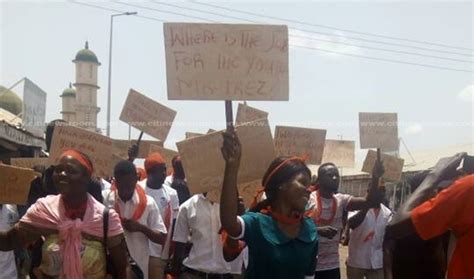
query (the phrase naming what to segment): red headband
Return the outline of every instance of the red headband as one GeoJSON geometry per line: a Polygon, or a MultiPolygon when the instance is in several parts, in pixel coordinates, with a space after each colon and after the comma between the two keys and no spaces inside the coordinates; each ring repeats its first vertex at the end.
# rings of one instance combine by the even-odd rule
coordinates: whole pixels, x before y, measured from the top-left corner
{"type": "Polygon", "coordinates": [[[287,159],[282,162],[275,168],[273,170],[268,176],[266,180],[262,182],[262,188],[258,190],[257,189],[256,195],[255,195],[250,207],[251,208],[255,207],[257,204],[259,199],[260,199],[264,192],[268,183],[273,176],[286,164],[290,161],[296,160],[300,161],[305,162],[304,158],[294,156],[287,159]]]}
{"type": "Polygon", "coordinates": [[[285,165],[290,161],[297,160],[302,162],[306,161],[303,158],[294,156],[287,159],[282,162],[270,173],[265,181],[264,180],[262,185],[264,189],[265,189],[267,185],[270,180],[276,173],[277,172],[285,165]]]}
{"type": "Polygon", "coordinates": [[[89,175],[92,175],[93,171],[93,167],[89,160],[82,154],[76,150],[72,149],[71,149],[64,151],[60,157],[61,160],[64,157],[69,156],[76,160],[84,167],[85,167],[89,175]]]}

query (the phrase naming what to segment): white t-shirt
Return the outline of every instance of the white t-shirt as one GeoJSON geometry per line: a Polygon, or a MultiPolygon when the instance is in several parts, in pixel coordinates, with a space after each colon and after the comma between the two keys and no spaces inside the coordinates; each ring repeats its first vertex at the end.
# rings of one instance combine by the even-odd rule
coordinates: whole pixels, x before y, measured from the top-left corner
{"type": "MultiPolygon", "coordinates": [[[[0,278],[17,278],[17,272],[14,253],[13,251],[5,251],[7,252],[0,251],[0,278]]],[[[19,218],[16,205],[5,204],[1,207],[0,214],[0,231],[5,232],[12,228],[15,223],[18,222],[19,218]]]]}
{"type": "Polygon", "coordinates": [[[223,248],[219,232],[221,228],[219,209],[219,204],[210,202],[204,195],[199,194],[193,196],[181,205],[176,223],[173,239],[176,242],[187,243],[191,236],[190,241],[193,245],[188,257],[182,263],[189,268],[203,272],[208,273],[227,274],[225,273],[240,274],[242,269],[243,259],[248,250],[244,250],[238,258],[228,264],[223,257],[223,248]]]}
{"type": "MultiPolygon", "coordinates": [[[[152,242],[141,232],[130,232],[124,229],[124,234],[128,249],[132,258],[135,260],[144,273],[144,278],[148,278],[148,269],[149,259],[151,251],[150,247],[152,242]]],[[[141,217],[137,221],[141,224],[145,225],[151,229],[159,231],[163,233],[167,233],[167,231],[157,206],[153,198],[147,195],[147,205],[141,217]]],[[[124,203],[116,193],[112,191],[109,191],[104,200],[105,205],[113,209],[116,201],[117,203],[122,217],[128,219],[132,217],[139,202],[138,194],[135,192],[131,200],[124,203]]]]}
{"type": "MultiPolygon", "coordinates": [[[[338,193],[334,195],[336,202],[336,212],[332,221],[328,226],[331,226],[338,229],[338,233],[331,239],[320,236],[319,242],[318,261],[316,271],[330,270],[339,268],[339,245],[340,239],[339,235],[343,228],[342,217],[343,211],[347,210],[347,207],[352,197],[351,195],[338,193]]],[[[327,220],[331,218],[333,200],[321,197],[322,209],[321,218],[327,220]]],[[[310,199],[308,204],[308,208],[313,209],[317,208],[317,191],[311,193],[310,199]]]]}
{"type": "Polygon", "coordinates": [[[164,185],[170,186],[170,188],[173,181],[173,177],[174,176],[170,175],[168,176],[167,176],[164,182],[164,185]]]}
{"type": "Polygon", "coordinates": [[[168,229],[170,231],[167,236],[167,240],[165,244],[163,250],[163,246],[155,243],[151,243],[151,255],[154,257],[158,257],[162,259],[169,259],[169,249],[171,241],[172,234],[171,230],[172,228],[173,220],[176,219],[179,209],[179,201],[178,196],[176,190],[165,184],[164,183],[160,189],[153,189],[149,187],[146,187],[147,180],[146,179],[138,183],[145,189],[147,195],[151,196],[155,201],[160,211],[161,216],[164,221],[166,217],[166,212],[169,206],[171,210],[171,214],[169,222],[170,226],[168,229]]]}
{"type": "Polygon", "coordinates": [[[106,190],[110,190],[111,188],[111,184],[107,181],[105,179],[101,178],[100,180],[102,188],[101,190],[103,191],[106,190]]]}
{"type": "MultiPolygon", "coordinates": [[[[362,223],[356,228],[350,231],[349,250],[349,255],[347,261],[347,265],[352,267],[366,269],[379,269],[383,268],[383,242],[385,230],[386,227],[390,221],[393,213],[387,207],[382,204],[377,216],[374,209],[370,209],[362,223]]],[[[349,218],[355,215],[359,211],[349,212],[349,218]]]]}

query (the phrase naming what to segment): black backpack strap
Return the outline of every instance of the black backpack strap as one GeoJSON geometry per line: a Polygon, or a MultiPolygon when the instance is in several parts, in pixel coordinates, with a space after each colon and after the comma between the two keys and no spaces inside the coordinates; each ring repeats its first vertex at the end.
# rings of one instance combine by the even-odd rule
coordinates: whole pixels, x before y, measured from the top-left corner
{"type": "Polygon", "coordinates": [[[107,245],[108,236],[109,218],[109,209],[106,205],[103,211],[103,241],[104,251],[107,258],[107,250],[108,252],[107,245]]]}

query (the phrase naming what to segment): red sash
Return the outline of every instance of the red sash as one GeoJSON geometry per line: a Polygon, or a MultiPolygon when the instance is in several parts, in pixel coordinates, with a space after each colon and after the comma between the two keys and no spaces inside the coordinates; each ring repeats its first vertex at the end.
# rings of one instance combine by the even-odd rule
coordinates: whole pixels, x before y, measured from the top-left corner
{"type": "MultiPolygon", "coordinates": [[[[133,214],[131,219],[137,221],[140,219],[144,212],[146,208],[147,204],[147,199],[145,191],[141,186],[137,184],[135,187],[135,190],[138,195],[139,202],[133,214]]],[[[121,212],[117,202],[117,189],[114,183],[112,186],[112,191],[114,191],[115,197],[115,201],[114,208],[122,220],[124,219],[121,212]]]]}
{"type": "Polygon", "coordinates": [[[337,200],[333,195],[332,200],[331,215],[329,219],[325,219],[321,217],[323,209],[323,208],[320,195],[318,191],[320,190],[316,191],[316,203],[317,201],[316,207],[313,212],[312,211],[311,217],[315,220],[316,224],[325,226],[326,225],[330,225],[333,221],[335,217],[337,209],[337,200]]]}

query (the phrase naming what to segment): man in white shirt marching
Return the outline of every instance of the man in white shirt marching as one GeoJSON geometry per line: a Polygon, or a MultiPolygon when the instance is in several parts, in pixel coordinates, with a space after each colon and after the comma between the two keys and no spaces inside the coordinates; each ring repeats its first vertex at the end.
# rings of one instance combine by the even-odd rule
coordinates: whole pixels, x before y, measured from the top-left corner
{"type": "Polygon", "coordinates": [[[219,233],[221,228],[219,209],[219,204],[211,201],[206,198],[205,194],[197,194],[192,197],[181,205],[176,223],[175,231],[173,239],[176,243],[176,251],[175,258],[173,262],[173,272],[175,276],[180,275],[179,278],[190,279],[204,278],[215,279],[224,279],[233,278],[232,275],[241,274],[243,262],[243,253],[232,262],[226,262],[223,255],[223,247],[221,237],[219,233]],[[192,245],[189,255],[183,261],[186,245],[189,241],[192,245]],[[180,274],[182,268],[184,264],[184,272],[180,274]]]}
{"type": "MultiPolygon", "coordinates": [[[[16,206],[7,204],[0,204],[0,231],[4,232],[10,230],[14,224],[18,222],[19,218],[16,206]]],[[[14,251],[8,251],[6,252],[0,251],[0,278],[17,278],[17,270],[16,266],[15,261],[14,251]]]]}
{"type": "MultiPolygon", "coordinates": [[[[337,193],[340,181],[339,171],[335,164],[331,163],[325,163],[320,166],[318,170],[317,186],[318,190],[314,191],[311,195],[308,203],[308,207],[311,212],[311,216],[318,226],[318,233],[320,236],[318,255],[318,261],[314,279],[340,279],[339,246],[340,240],[339,236],[343,228],[342,216],[344,211],[361,210],[369,208],[379,203],[377,193],[372,193],[366,198],[351,197],[350,195],[337,193]]],[[[377,163],[373,170],[377,170],[376,177],[380,177],[379,172],[383,172],[383,168],[377,163]]]]}
{"type": "Polygon", "coordinates": [[[161,275],[157,278],[163,278],[167,263],[170,258],[172,251],[170,251],[171,241],[173,233],[174,224],[179,210],[179,201],[177,193],[174,189],[164,183],[166,178],[166,170],[167,170],[165,161],[159,153],[151,153],[146,159],[144,164],[147,175],[148,178],[138,183],[145,189],[146,194],[152,197],[155,201],[159,209],[167,230],[168,232],[166,242],[162,245],[151,243],[151,254],[153,257],[150,262],[150,273],[161,275]]]}
{"type": "Polygon", "coordinates": [[[347,261],[347,275],[348,279],[384,279],[383,266],[383,241],[386,227],[390,221],[392,216],[392,212],[385,205],[381,204],[377,208],[364,209],[357,212],[349,212],[348,224],[350,229],[349,246],[349,255],[347,261]]]}
{"type": "Polygon", "coordinates": [[[131,161],[121,161],[116,165],[114,170],[115,182],[110,190],[106,193],[104,201],[105,205],[116,210],[122,220],[122,224],[125,230],[125,238],[130,255],[138,265],[144,274],[144,278],[163,278],[157,274],[149,273],[149,262],[152,258],[150,254],[151,243],[157,243],[162,244],[166,242],[167,232],[159,210],[153,198],[147,195],[142,187],[137,184],[138,178],[135,166],[131,161]]]}

